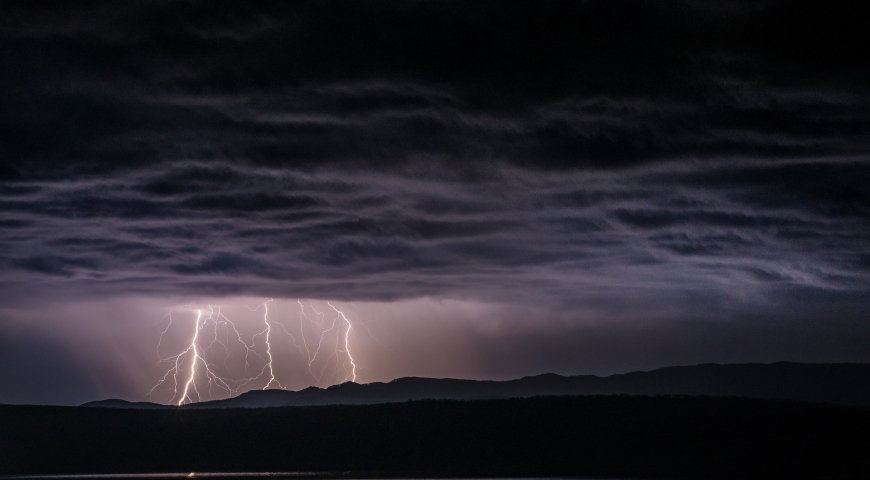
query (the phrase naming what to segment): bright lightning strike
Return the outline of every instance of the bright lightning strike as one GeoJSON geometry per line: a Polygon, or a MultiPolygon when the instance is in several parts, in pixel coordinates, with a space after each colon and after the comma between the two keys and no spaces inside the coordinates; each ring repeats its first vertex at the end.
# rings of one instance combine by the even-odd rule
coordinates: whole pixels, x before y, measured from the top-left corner
{"type": "MultiPolygon", "coordinates": [[[[173,396],[171,400],[173,403],[178,393],[178,375],[183,363],[192,351],[193,356],[190,366],[190,375],[184,385],[184,389],[177,403],[180,407],[185,401],[194,402],[189,393],[191,387],[196,394],[198,402],[201,397],[196,385],[197,367],[201,365],[208,381],[209,391],[214,384],[229,394],[234,392],[227,380],[217,375],[212,369],[210,364],[200,355],[198,342],[199,334],[206,322],[201,323],[202,315],[202,310],[196,310],[197,314],[196,318],[193,338],[187,348],[178,354],[161,360],[161,362],[170,361],[174,364],[154,386],[148,391],[149,395],[158,387],[166,381],[171,373],[174,380],[173,396]]],[[[161,334],[161,340],[171,325],[172,316],[169,316],[171,322],[161,334]]]]}
{"type": "Polygon", "coordinates": [[[267,365],[269,370],[270,378],[266,385],[262,389],[266,390],[272,383],[276,383],[280,388],[284,388],[275,378],[273,367],[273,359],[271,351],[270,337],[271,331],[271,327],[269,323],[268,306],[268,301],[262,305],[264,305],[264,322],[266,326],[266,332],[265,341],[267,349],[268,362],[267,365]]]}
{"type": "Polygon", "coordinates": [[[328,305],[339,314],[342,319],[347,323],[347,329],[345,333],[345,351],[352,367],[351,373],[352,379],[350,380],[355,382],[356,378],[356,365],[354,362],[349,346],[349,337],[352,327],[351,322],[347,318],[344,313],[335,308],[331,303],[327,302],[328,305]]]}
{"type": "Polygon", "coordinates": [[[184,400],[188,398],[188,390],[195,377],[197,360],[200,359],[196,344],[199,332],[199,323],[201,316],[201,310],[197,310],[197,315],[195,331],[191,344],[189,348],[193,350],[194,357],[191,363],[190,377],[185,385],[183,393],[178,403],[179,406],[183,404],[184,400]]]}
{"type": "Polygon", "coordinates": [[[352,352],[352,336],[357,339],[356,323],[360,323],[371,338],[380,343],[373,335],[366,322],[357,319],[331,302],[325,302],[335,315],[328,321],[324,312],[318,310],[310,299],[305,304],[301,299],[297,301],[299,327],[295,334],[290,331],[284,321],[277,320],[268,300],[255,308],[247,307],[252,313],[263,307],[260,331],[243,340],[243,329],[227,317],[219,307],[193,309],[188,305],[179,311],[195,312],[193,336],[179,353],[165,358],[160,353],[168,346],[166,340],[177,321],[178,311],[170,311],[160,322],[168,320],[160,332],[157,348],[159,363],[171,363],[170,367],[147,393],[149,397],[159,389],[165,391],[164,385],[172,385],[170,403],[180,406],[186,404],[214,398],[215,388],[220,394],[218,398],[231,397],[258,384],[263,391],[274,386],[283,389],[288,376],[296,375],[296,382],[312,382],[318,386],[357,380],[357,369],[359,365],[352,352]],[[302,357],[301,369],[280,359],[296,356],[295,350],[302,357]],[[284,334],[289,337],[291,353],[279,348],[284,334]],[[244,354],[243,371],[238,361],[228,362],[239,354],[244,354]],[[251,367],[257,368],[253,377],[249,372],[251,367]],[[312,344],[309,338],[313,333],[316,339],[312,344]],[[324,355],[323,349],[331,350],[330,355],[324,355]]]}

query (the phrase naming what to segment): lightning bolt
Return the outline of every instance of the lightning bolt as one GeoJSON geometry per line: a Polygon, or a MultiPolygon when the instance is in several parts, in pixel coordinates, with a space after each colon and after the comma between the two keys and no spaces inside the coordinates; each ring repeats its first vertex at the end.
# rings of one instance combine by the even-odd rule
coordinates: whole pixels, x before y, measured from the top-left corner
{"type": "Polygon", "coordinates": [[[171,404],[174,400],[178,393],[178,381],[177,377],[180,366],[181,358],[190,350],[188,349],[177,355],[163,359],[160,354],[160,347],[162,344],[163,338],[172,325],[173,320],[172,315],[172,310],[167,315],[163,317],[164,319],[168,317],[169,321],[165,329],[161,332],[157,347],[157,353],[161,363],[168,361],[174,361],[174,367],[170,368],[158,382],[148,391],[147,395],[150,397],[154,390],[164,383],[165,383],[171,373],[174,379],[173,396],[170,402],[171,404]]]}
{"type": "Polygon", "coordinates": [[[197,348],[197,344],[196,344],[200,328],[199,323],[202,314],[201,310],[197,310],[197,315],[195,331],[190,347],[187,349],[192,349],[194,355],[193,360],[191,363],[190,377],[185,385],[183,394],[179,400],[178,405],[182,405],[185,399],[188,398],[188,390],[192,382],[193,382],[196,371],[197,360],[200,359],[197,348]]]}
{"type": "Polygon", "coordinates": [[[268,360],[267,365],[269,370],[270,378],[266,385],[262,388],[265,390],[274,382],[281,388],[285,388],[275,379],[273,367],[273,359],[271,351],[270,337],[271,331],[271,327],[269,323],[268,306],[268,301],[263,304],[264,308],[264,322],[266,326],[266,332],[265,341],[266,343],[268,360]]]}
{"type": "MultiPolygon", "coordinates": [[[[336,345],[333,349],[333,353],[327,359],[317,378],[318,385],[321,381],[324,373],[330,362],[337,354],[337,343],[338,337],[336,337],[336,345]]],[[[320,350],[322,346],[324,337],[326,333],[331,331],[335,329],[338,317],[333,319],[333,322],[329,329],[324,329],[321,333],[319,341],[317,350],[315,353],[315,359],[317,354],[320,350]]]]}
{"type": "Polygon", "coordinates": [[[294,335],[284,323],[275,319],[269,304],[275,300],[270,299],[255,308],[247,307],[252,313],[263,307],[262,330],[250,337],[250,343],[245,341],[236,324],[223,313],[220,306],[192,310],[189,304],[179,310],[196,311],[193,334],[185,348],[176,354],[165,358],[161,354],[165,338],[177,322],[174,310],[170,310],[158,323],[167,322],[161,329],[157,345],[158,363],[171,363],[170,367],[146,394],[150,397],[160,385],[172,384],[171,404],[180,405],[214,398],[214,388],[227,397],[234,396],[250,384],[264,381],[263,391],[275,386],[286,389],[278,378],[276,366],[276,333],[284,331],[306,363],[306,375],[310,375],[316,385],[335,382],[356,381],[359,364],[354,357],[350,340],[351,335],[357,338],[356,324],[361,325],[366,333],[379,343],[366,323],[354,314],[327,301],[327,305],[335,314],[328,323],[325,312],[317,310],[311,299],[304,303],[298,298],[300,330],[294,335]],[[219,375],[217,371],[226,372],[233,370],[227,365],[230,357],[240,352],[244,348],[244,378],[236,379],[219,375]],[[250,372],[252,359],[258,359],[262,368],[252,377],[250,372]],[[313,343],[308,342],[306,331],[311,332],[318,336],[315,349],[313,343]],[[332,352],[324,361],[322,354],[327,344],[332,352]],[[217,360],[217,365],[211,362],[210,358],[217,360]],[[261,344],[256,337],[264,338],[261,344]],[[324,375],[331,368],[331,374],[324,375]],[[306,310],[314,312],[311,316],[306,310]]]}
{"type": "MultiPolygon", "coordinates": [[[[345,332],[345,351],[352,367],[351,375],[348,377],[352,377],[351,381],[355,382],[356,378],[356,365],[351,354],[349,343],[349,337],[352,327],[351,323],[347,318],[344,313],[340,311],[334,306],[329,302],[327,303],[330,307],[337,312],[340,317],[345,321],[347,325],[347,329],[345,332]]],[[[348,376],[344,379],[347,380],[348,376]]]]}
{"type": "MultiPolygon", "coordinates": [[[[235,393],[228,381],[216,374],[211,367],[200,354],[198,341],[200,332],[205,325],[205,320],[201,324],[202,316],[202,310],[196,310],[197,314],[194,327],[194,334],[187,348],[178,354],[161,360],[161,362],[172,361],[173,365],[155,385],[148,392],[149,396],[158,387],[167,381],[168,377],[172,374],[174,382],[173,396],[171,400],[173,403],[178,394],[178,376],[183,363],[192,351],[192,357],[189,376],[184,385],[184,389],[176,405],[182,405],[185,401],[194,402],[189,392],[192,387],[196,394],[197,400],[201,401],[201,396],[195,382],[197,367],[201,364],[208,382],[210,393],[212,386],[216,385],[230,394],[235,393]]],[[[168,329],[169,324],[161,334],[161,339],[168,329]]]]}
{"type": "Polygon", "coordinates": [[[154,390],[165,383],[171,374],[173,381],[173,395],[169,402],[173,404],[178,396],[177,406],[183,405],[185,401],[194,402],[190,390],[194,392],[198,401],[202,400],[201,396],[196,384],[197,372],[202,369],[208,382],[208,389],[210,397],[214,386],[224,390],[228,396],[237,393],[239,387],[234,388],[230,385],[236,381],[224,378],[216,374],[214,370],[214,365],[206,361],[203,355],[216,342],[223,345],[227,356],[229,355],[227,344],[219,340],[217,336],[217,325],[224,324],[229,324],[233,326],[233,330],[238,334],[233,324],[227,319],[221,321],[214,318],[214,310],[209,307],[211,312],[206,319],[202,319],[203,311],[198,309],[194,327],[194,334],[188,346],[178,354],[165,358],[160,357],[160,347],[164,336],[172,325],[172,311],[164,317],[171,319],[165,328],[161,333],[157,351],[160,362],[172,362],[173,366],[168,369],[163,376],[148,392],[149,397],[153,394],[154,390]],[[200,333],[209,323],[213,323],[215,327],[215,336],[209,347],[201,350],[200,343],[200,333]],[[191,354],[190,372],[180,397],[178,397],[179,383],[178,377],[184,363],[191,354]]]}

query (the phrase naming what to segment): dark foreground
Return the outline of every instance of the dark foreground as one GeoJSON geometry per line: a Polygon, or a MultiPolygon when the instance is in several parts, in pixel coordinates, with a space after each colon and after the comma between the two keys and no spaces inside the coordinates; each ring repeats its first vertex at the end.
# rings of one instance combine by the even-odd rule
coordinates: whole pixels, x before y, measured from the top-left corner
{"type": "Polygon", "coordinates": [[[870,409],[780,401],[718,398],[594,396],[468,401],[420,401],[395,404],[249,409],[179,410],[100,409],[73,407],[0,406],[0,475],[45,474],[196,472],[348,472],[355,476],[547,476],[574,475],[802,478],[866,477],[870,472],[870,409]]]}

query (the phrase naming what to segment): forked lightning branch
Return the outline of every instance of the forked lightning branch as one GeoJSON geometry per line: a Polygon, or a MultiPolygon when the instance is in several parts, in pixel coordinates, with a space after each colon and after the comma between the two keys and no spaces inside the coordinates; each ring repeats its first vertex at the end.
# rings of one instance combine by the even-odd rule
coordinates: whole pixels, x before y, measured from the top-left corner
{"type": "MultiPolygon", "coordinates": [[[[169,364],[168,369],[147,393],[149,398],[158,395],[171,395],[169,403],[178,405],[234,396],[245,391],[255,389],[286,388],[279,378],[281,369],[276,363],[276,356],[283,349],[290,349],[292,356],[300,360],[300,367],[310,383],[319,386],[357,380],[357,366],[351,348],[355,338],[354,323],[366,325],[354,316],[353,323],[344,308],[340,309],[331,302],[325,302],[326,308],[317,309],[312,301],[297,300],[298,314],[279,321],[270,305],[274,300],[269,300],[253,308],[247,307],[256,317],[259,331],[246,339],[240,331],[239,325],[224,314],[219,306],[200,308],[184,307],[168,313],[156,347],[160,364],[169,364]],[[177,335],[185,326],[190,339],[181,350],[166,357],[164,343],[170,334],[177,335]],[[234,370],[228,362],[236,362],[234,370]]],[[[365,330],[371,336],[371,330],[366,326],[365,330]]]]}

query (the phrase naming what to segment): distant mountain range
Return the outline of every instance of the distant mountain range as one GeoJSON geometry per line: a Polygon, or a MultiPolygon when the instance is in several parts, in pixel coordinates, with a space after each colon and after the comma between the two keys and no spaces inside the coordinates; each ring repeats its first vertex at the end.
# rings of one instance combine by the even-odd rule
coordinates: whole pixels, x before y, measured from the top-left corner
{"type": "MultiPolygon", "coordinates": [[[[718,396],[790,400],[870,406],[870,364],[815,364],[779,362],[770,364],[703,364],[695,366],[668,367],[645,372],[636,372],[601,377],[592,375],[566,376],[545,374],[507,381],[487,381],[406,377],[383,383],[358,384],[350,382],[325,388],[310,387],[299,391],[276,390],[250,391],[233,398],[185,405],[184,409],[219,408],[251,408],[353,404],[358,405],[403,402],[411,400],[440,399],[464,400],[479,399],[522,398],[541,396],[584,395],[663,395],[718,396]]],[[[85,407],[124,408],[178,408],[151,403],[112,399],[85,403],[85,407]]]]}

